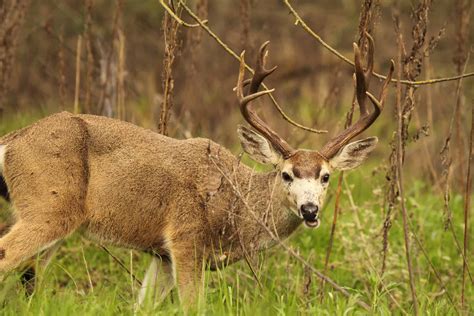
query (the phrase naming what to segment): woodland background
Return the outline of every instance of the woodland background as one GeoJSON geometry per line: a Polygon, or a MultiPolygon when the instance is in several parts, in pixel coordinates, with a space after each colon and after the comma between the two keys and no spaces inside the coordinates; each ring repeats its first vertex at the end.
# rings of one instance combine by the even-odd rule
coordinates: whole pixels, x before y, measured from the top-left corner
{"type": "MultiPolygon", "coordinates": [[[[420,0],[361,1],[341,0],[321,1],[189,0],[186,4],[223,43],[238,55],[245,49],[248,64],[252,67],[259,45],[270,39],[268,65],[278,65],[278,70],[265,82],[276,89],[274,96],[287,115],[297,122],[312,128],[328,130],[328,135],[318,135],[295,127],[284,120],[268,98],[258,102],[259,111],[266,121],[295,147],[318,148],[332,135],[341,130],[352,115],[354,90],[352,67],[327,49],[303,28],[291,9],[321,38],[348,59],[353,60],[352,43],[357,42],[366,50],[364,32],[369,32],[375,40],[375,72],[387,73],[390,58],[396,63],[395,76],[418,84],[391,84],[385,108],[380,118],[365,134],[379,136],[379,146],[368,163],[355,172],[334,177],[321,228],[316,231],[301,230],[287,242],[315,268],[331,277],[352,292],[349,300],[321,283],[306,265],[283,251],[273,250],[257,259],[258,275],[265,279],[263,288],[254,292],[255,283],[244,263],[223,271],[215,282],[210,275],[210,303],[207,312],[244,313],[257,310],[265,313],[267,307],[282,313],[326,311],[332,313],[363,310],[357,302],[364,301],[376,313],[415,313],[429,311],[433,313],[469,313],[474,297],[471,273],[473,249],[471,215],[472,122],[474,102],[472,48],[474,41],[471,0],[440,1],[420,0]],[[425,79],[453,77],[466,73],[466,78],[429,83],[425,79]],[[249,276],[241,284],[235,280],[235,272],[249,276]]],[[[205,137],[213,139],[237,154],[241,152],[235,127],[242,122],[233,88],[236,84],[239,62],[177,3],[166,5],[190,25],[183,25],[164,11],[163,1],[102,0],[66,1],[7,0],[0,3],[0,136],[52,113],[64,110],[116,117],[178,138],[205,137]]],[[[53,267],[51,272],[62,285],[50,282],[31,299],[7,299],[22,289],[13,284],[0,291],[7,312],[59,311],[41,300],[53,302],[51,291],[64,293],[66,311],[77,312],[73,304],[79,299],[88,301],[83,306],[90,313],[101,311],[98,303],[112,298],[90,290],[112,271],[122,275],[123,283],[115,282],[119,312],[131,310],[134,287],[116,261],[137,262],[136,273],[143,275],[148,258],[137,253],[114,249],[117,261],[93,245],[78,249],[76,236],[61,252],[60,265],[69,269],[67,255],[84,257],[87,274],[63,274],[53,267]]],[[[374,78],[371,90],[376,94],[381,84],[374,78]]],[[[165,307],[174,312],[172,299],[165,307]]]]}

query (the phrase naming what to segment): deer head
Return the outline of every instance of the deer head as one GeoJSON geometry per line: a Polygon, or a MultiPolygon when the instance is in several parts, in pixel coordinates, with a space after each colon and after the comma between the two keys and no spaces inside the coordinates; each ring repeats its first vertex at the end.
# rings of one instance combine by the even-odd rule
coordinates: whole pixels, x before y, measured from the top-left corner
{"type": "Polygon", "coordinates": [[[242,54],[238,81],[236,89],[242,115],[253,129],[242,126],[238,126],[238,134],[245,152],[256,161],[266,164],[271,164],[277,169],[279,178],[282,183],[292,210],[295,214],[304,220],[306,226],[314,228],[319,226],[318,212],[322,208],[331,174],[334,170],[348,170],[358,167],[375,147],[378,141],[377,137],[370,137],[350,143],[352,139],[360,134],[370,126],[377,118],[381,112],[394,67],[393,60],[390,69],[382,88],[379,100],[367,91],[372,74],[374,48],[373,39],[366,33],[369,43],[367,67],[363,68],[361,60],[361,55],[358,46],[354,42],[356,90],[356,95],[360,113],[358,121],[327,142],[325,146],[319,151],[293,148],[264,122],[250,106],[252,100],[272,92],[273,90],[258,91],[262,81],[277,68],[265,69],[268,42],[264,43],[260,49],[254,74],[251,80],[244,80],[245,64],[243,52],[242,54]],[[371,100],[374,110],[370,112],[366,105],[367,97],[371,100]],[[244,87],[249,86],[246,94],[244,94],[244,87]]]}

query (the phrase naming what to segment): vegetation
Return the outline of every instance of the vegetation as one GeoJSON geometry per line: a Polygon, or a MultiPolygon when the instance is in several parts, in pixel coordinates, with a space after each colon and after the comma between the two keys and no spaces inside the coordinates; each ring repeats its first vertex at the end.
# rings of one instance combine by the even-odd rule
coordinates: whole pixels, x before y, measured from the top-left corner
{"type": "MultiPolygon", "coordinates": [[[[359,42],[365,55],[365,31],[373,35],[376,45],[375,71],[383,74],[391,57],[396,65],[394,77],[408,81],[424,81],[419,84],[392,84],[382,117],[364,134],[380,137],[379,146],[368,162],[356,171],[333,177],[320,228],[314,231],[302,227],[285,242],[294,252],[279,246],[252,258],[256,279],[245,261],[216,272],[206,272],[206,297],[197,314],[258,314],[368,314],[359,302],[368,303],[371,314],[412,314],[449,315],[473,313],[474,295],[472,254],[474,250],[471,197],[472,142],[473,76],[426,85],[425,79],[460,75],[474,70],[469,58],[474,34],[470,21],[472,1],[361,1],[361,6],[345,0],[260,2],[250,0],[209,2],[205,0],[188,1],[189,8],[202,20],[209,20],[203,26],[187,27],[177,22],[177,16],[191,25],[197,23],[181,5],[168,6],[175,16],[167,14],[158,1],[98,1],[16,1],[15,5],[0,4],[0,17],[11,16],[0,21],[0,135],[27,125],[50,113],[65,110],[113,116],[180,138],[200,136],[210,138],[229,148],[237,155],[241,152],[235,132],[237,124],[242,122],[233,88],[237,80],[238,61],[209,35],[209,29],[237,54],[244,48],[251,57],[263,41],[271,40],[269,64],[280,66],[268,85],[276,88],[275,98],[289,117],[299,123],[335,134],[351,119],[353,94],[352,67],[322,46],[316,37],[320,37],[344,56],[352,56],[352,41],[359,42]],[[350,293],[349,299],[316,276],[310,267],[329,277],[350,293]],[[317,34],[311,36],[305,26],[317,34]]],[[[133,314],[139,286],[132,275],[141,280],[151,259],[147,254],[110,247],[109,252],[75,234],[63,245],[45,272],[39,275],[35,292],[29,298],[19,280],[21,271],[10,274],[0,283],[0,309],[6,315],[133,314]]],[[[328,136],[304,131],[284,121],[268,99],[258,104],[265,119],[295,146],[318,148],[328,136]]],[[[174,290],[163,304],[155,306],[150,298],[138,315],[182,313],[174,290]]],[[[8,204],[3,203],[0,218],[7,223],[11,220],[8,204]]],[[[372,84],[376,92],[380,83],[374,78],[372,84]]],[[[244,162],[262,168],[244,157],[244,162]]]]}

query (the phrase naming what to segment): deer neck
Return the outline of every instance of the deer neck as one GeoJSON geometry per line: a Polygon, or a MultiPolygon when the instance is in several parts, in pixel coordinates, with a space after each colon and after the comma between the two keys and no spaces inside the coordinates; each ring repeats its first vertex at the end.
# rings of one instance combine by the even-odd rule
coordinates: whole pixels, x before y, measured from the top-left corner
{"type": "Polygon", "coordinates": [[[240,188],[246,188],[242,197],[244,201],[238,211],[240,215],[236,222],[236,229],[240,239],[239,243],[250,251],[256,251],[268,248],[276,244],[275,238],[283,240],[289,236],[303,221],[290,209],[290,205],[287,200],[287,196],[277,172],[270,172],[268,173],[253,173],[250,178],[248,176],[240,180],[240,188]]]}

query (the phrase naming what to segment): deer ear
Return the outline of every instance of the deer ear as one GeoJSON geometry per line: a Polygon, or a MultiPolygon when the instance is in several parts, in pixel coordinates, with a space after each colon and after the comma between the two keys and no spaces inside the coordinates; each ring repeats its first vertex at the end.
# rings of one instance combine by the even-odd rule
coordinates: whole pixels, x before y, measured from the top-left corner
{"type": "Polygon", "coordinates": [[[331,167],[340,170],[348,170],[353,169],[357,167],[367,158],[370,153],[376,146],[378,141],[378,137],[370,137],[365,139],[350,143],[343,147],[336,156],[331,159],[330,162],[331,167]]]}
{"type": "Polygon", "coordinates": [[[276,152],[268,141],[267,139],[250,129],[244,126],[239,125],[237,130],[242,146],[244,150],[252,159],[264,164],[270,164],[277,165],[282,159],[281,155],[276,152]]]}

